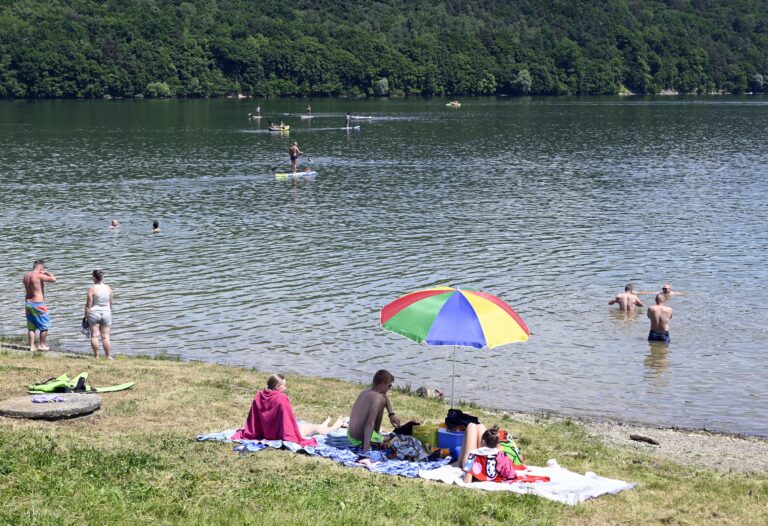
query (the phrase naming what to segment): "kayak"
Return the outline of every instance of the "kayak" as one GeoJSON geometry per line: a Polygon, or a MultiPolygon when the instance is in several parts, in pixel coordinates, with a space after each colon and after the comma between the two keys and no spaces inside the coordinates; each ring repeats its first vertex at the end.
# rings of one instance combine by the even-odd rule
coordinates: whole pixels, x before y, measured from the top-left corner
{"type": "Polygon", "coordinates": [[[271,126],[269,127],[269,131],[281,132],[284,131],[289,131],[290,126],[288,125],[284,125],[282,126],[271,126]]]}
{"type": "Polygon", "coordinates": [[[283,173],[275,173],[275,177],[279,179],[294,177],[299,177],[303,176],[310,177],[317,175],[317,171],[311,170],[313,171],[298,171],[294,173],[293,172],[283,173]]]}

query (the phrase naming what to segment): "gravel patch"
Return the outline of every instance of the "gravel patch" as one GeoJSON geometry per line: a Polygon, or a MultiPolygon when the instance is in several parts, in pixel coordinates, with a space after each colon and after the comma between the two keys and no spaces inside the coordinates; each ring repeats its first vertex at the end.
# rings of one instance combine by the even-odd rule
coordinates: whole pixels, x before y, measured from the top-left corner
{"type": "MultiPolygon", "coordinates": [[[[594,436],[606,444],[655,458],[667,460],[686,466],[698,466],[725,472],[740,473],[768,473],[768,439],[690,429],[663,428],[611,421],[594,421],[571,416],[570,420],[583,426],[594,436]],[[646,438],[658,443],[657,445],[631,439],[630,435],[639,438],[646,438]]],[[[494,416],[508,417],[514,420],[532,424],[547,421],[555,422],[567,418],[550,414],[502,413],[493,412],[494,416]]]]}

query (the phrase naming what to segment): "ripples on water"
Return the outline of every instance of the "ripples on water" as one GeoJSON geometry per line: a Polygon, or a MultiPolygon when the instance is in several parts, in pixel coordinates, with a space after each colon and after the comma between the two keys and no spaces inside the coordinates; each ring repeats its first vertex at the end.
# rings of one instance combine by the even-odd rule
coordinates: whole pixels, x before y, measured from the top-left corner
{"type": "Polygon", "coordinates": [[[446,284],[487,290],[510,302],[534,332],[529,342],[488,350],[457,350],[457,396],[506,409],[544,410],[768,435],[765,342],[768,313],[756,290],[766,278],[768,154],[760,131],[768,125],[768,104],[762,99],[593,99],[472,99],[456,112],[437,101],[348,102],[312,101],[323,112],[310,124],[297,119],[304,101],[270,101],[279,117],[293,126],[290,135],[264,133],[267,124],[247,122],[250,105],[232,101],[7,102],[0,105],[0,228],[5,256],[0,264],[0,332],[16,334],[23,331],[21,275],[37,257],[45,258],[60,281],[48,289],[56,336],[67,348],[87,350],[87,342],[76,334],[91,269],[101,267],[115,290],[115,343],[118,353],[177,353],[189,358],[253,366],[262,370],[317,374],[367,382],[377,368],[390,368],[402,383],[449,388],[451,348],[422,347],[378,328],[378,309],[398,296],[414,289],[446,284]],[[642,290],[657,290],[665,279],[690,294],[673,299],[672,345],[649,346],[645,312],[627,318],[609,308],[606,301],[629,281],[642,290]],[[291,181],[274,180],[271,168],[284,159],[290,140],[297,140],[321,176],[291,181]],[[347,111],[375,115],[358,133],[338,130],[347,111]],[[162,234],[148,234],[152,219],[161,220],[162,234]],[[124,225],[117,233],[105,228],[114,216],[124,225]]]}

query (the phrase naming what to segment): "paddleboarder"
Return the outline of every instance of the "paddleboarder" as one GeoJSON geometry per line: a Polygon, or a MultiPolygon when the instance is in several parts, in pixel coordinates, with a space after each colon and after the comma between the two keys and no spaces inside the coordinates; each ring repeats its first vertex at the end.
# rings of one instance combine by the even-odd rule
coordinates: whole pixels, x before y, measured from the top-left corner
{"type": "Polygon", "coordinates": [[[293,141],[290,147],[289,152],[290,159],[291,163],[291,172],[294,173],[296,172],[296,167],[298,156],[302,153],[298,145],[297,141],[293,141]]]}

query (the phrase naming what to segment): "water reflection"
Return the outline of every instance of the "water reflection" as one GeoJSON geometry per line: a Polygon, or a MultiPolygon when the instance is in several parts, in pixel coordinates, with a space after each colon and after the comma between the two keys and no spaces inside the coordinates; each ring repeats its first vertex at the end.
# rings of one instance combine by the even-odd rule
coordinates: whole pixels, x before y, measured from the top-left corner
{"type": "Polygon", "coordinates": [[[645,359],[644,363],[651,377],[657,377],[662,376],[669,367],[669,344],[662,342],[649,342],[649,347],[648,354],[645,359]]]}

